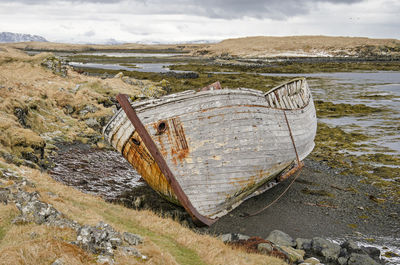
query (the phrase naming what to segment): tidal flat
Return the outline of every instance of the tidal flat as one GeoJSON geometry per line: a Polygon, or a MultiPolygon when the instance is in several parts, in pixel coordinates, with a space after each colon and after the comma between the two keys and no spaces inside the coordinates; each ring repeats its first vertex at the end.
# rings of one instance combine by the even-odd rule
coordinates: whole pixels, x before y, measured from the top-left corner
{"type": "Polygon", "coordinates": [[[314,96],[319,124],[315,151],[310,155],[314,159],[323,162],[334,168],[340,169],[340,174],[346,175],[353,174],[361,177],[364,182],[378,186],[383,198],[400,202],[400,195],[399,130],[398,123],[400,119],[399,109],[400,91],[400,61],[387,58],[289,58],[259,59],[255,60],[235,58],[203,58],[187,56],[151,57],[139,57],[95,56],[83,54],[66,57],[71,61],[84,62],[76,68],[91,75],[112,76],[120,72],[126,76],[158,82],[165,80],[170,93],[191,89],[198,89],[216,81],[220,82],[223,87],[233,88],[246,87],[260,90],[266,92],[278,84],[299,76],[307,76],[314,96]],[[117,69],[128,62],[133,66],[143,63],[150,65],[161,64],[162,73],[156,70],[138,71],[134,69],[125,70],[117,69]],[[115,69],[101,69],[101,65],[97,67],[84,67],[92,62],[115,65],[115,69]],[[189,78],[181,73],[196,73],[189,78]]]}

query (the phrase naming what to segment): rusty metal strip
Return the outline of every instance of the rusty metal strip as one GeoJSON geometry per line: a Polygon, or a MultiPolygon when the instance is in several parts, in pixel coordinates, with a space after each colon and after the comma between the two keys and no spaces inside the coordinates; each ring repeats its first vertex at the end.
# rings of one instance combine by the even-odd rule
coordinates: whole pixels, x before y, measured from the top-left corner
{"type": "Polygon", "coordinates": [[[292,133],[291,128],[288,121],[287,117],[286,112],[284,109],[283,111],[285,119],[290,135],[291,139],[294,149],[296,156],[298,166],[299,164],[300,166],[300,162],[297,150],[294,139],[292,133]]]}
{"type": "Polygon", "coordinates": [[[194,207],[187,196],[184,192],[170,169],[161,153],[148,132],[134,110],[129,101],[127,95],[122,94],[118,94],[117,99],[129,119],[132,123],[135,129],[138,133],[146,147],[154,159],[161,171],[164,175],[172,188],[179,201],[192,218],[194,222],[198,225],[211,225],[218,220],[216,219],[212,219],[204,216],[199,213],[194,207]]]}

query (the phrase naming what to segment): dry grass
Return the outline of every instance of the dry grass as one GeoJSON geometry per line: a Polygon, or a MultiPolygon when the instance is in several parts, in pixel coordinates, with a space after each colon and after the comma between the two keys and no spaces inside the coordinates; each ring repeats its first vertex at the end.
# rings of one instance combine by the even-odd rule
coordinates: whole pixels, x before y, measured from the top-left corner
{"type": "MultiPolygon", "coordinates": [[[[82,193],[79,191],[56,182],[46,174],[34,169],[22,167],[13,167],[36,184],[42,200],[52,204],[56,209],[60,210],[70,218],[76,220],[82,224],[95,224],[102,219],[120,231],[127,231],[140,234],[145,237],[145,243],[137,248],[144,254],[149,257],[147,264],[286,264],[280,259],[255,254],[249,254],[233,248],[224,244],[219,240],[211,236],[198,234],[170,219],[164,219],[149,211],[138,211],[104,202],[101,198],[82,193]],[[58,195],[49,196],[48,192],[58,195]]],[[[16,215],[17,211],[14,206],[2,207],[0,212],[1,220],[0,227],[5,228],[5,233],[0,240],[0,261],[8,265],[11,260],[13,264],[49,264],[57,258],[63,257],[71,264],[91,264],[95,257],[68,243],[74,239],[75,232],[70,229],[63,229],[51,227],[34,225],[11,225],[10,220],[16,215]]],[[[130,258],[118,252],[115,257],[117,264],[137,264],[144,261],[130,258]]]]}
{"type": "Polygon", "coordinates": [[[57,136],[66,141],[80,140],[82,135],[89,136],[98,133],[86,125],[85,120],[89,118],[99,119],[112,115],[112,108],[103,106],[102,103],[114,97],[118,93],[124,93],[134,95],[140,93],[140,88],[125,83],[120,78],[116,78],[103,80],[98,78],[81,75],[69,69],[67,77],[62,77],[45,68],[40,65],[44,59],[52,55],[46,52],[35,56],[29,56],[22,52],[8,47],[5,51],[0,51],[0,121],[0,152],[14,154],[20,159],[23,153],[28,153],[43,146],[45,139],[48,144],[48,139],[57,136]],[[14,112],[18,108],[26,111],[26,125],[21,124],[14,112]],[[82,116],[78,112],[89,105],[95,107],[98,111],[82,116]],[[73,109],[72,113],[66,112],[66,107],[73,109]]]}
{"type": "MultiPolygon", "coordinates": [[[[84,120],[87,116],[81,117],[75,113],[69,114],[63,110],[67,104],[79,111],[89,104],[95,106],[98,110],[90,115],[96,117],[106,115],[111,110],[98,103],[105,98],[120,93],[139,94],[140,88],[125,83],[117,78],[104,80],[80,75],[70,70],[68,77],[61,77],[40,66],[40,62],[50,54],[30,57],[16,50],[8,48],[0,51],[0,152],[17,155],[23,152],[34,152],[38,145],[46,144],[46,148],[50,146],[51,135],[58,134],[70,141],[77,139],[81,133],[87,135],[95,132],[84,124],[84,120]],[[14,113],[16,107],[29,110],[26,117],[29,128],[23,128],[14,113]],[[82,84],[78,92],[73,92],[77,84],[82,84]]],[[[198,234],[169,219],[163,219],[149,211],[137,211],[108,203],[98,197],[84,194],[79,191],[56,182],[50,176],[35,169],[9,164],[0,157],[0,167],[12,169],[36,184],[36,188],[29,188],[29,191],[38,190],[43,201],[51,204],[69,218],[84,224],[96,225],[101,220],[108,223],[120,231],[129,231],[144,236],[146,242],[137,248],[150,258],[145,263],[152,264],[284,264],[281,260],[260,255],[248,254],[225,245],[214,237],[198,234]],[[58,196],[50,196],[48,192],[58,196]]],[[[75,230],[35,225],[14,225],[10,222],[19,212],[13,205],[0,206],[0,264],[50,264],[56,259],[61,257],[65,259],[67,264],[94,264],[96,257],[69,243],[76,237],[75,230]]],[[[116,253],[116,264],[137,264],[145,261],[125,256],[121,253],[116,253]]]]}
{"type": "Polygon", "coordinates": [[[374,39],[358,37],[339,37],[317,36],[303,36],[281,37],[273,37],[261,36],[259,37],[252,37],[232,39],[228,39],[216,44],[205,47],[201,47],[198,51],[208,52],[208,55],[230,55],[242,57],[258,57],[283,56],[301,56],[330,55],[336,55],[347,52],[350,56],[358,48],[370,46],[377,47],[383,47],[400,48],[400,40],[392,39],[374,39]]]}

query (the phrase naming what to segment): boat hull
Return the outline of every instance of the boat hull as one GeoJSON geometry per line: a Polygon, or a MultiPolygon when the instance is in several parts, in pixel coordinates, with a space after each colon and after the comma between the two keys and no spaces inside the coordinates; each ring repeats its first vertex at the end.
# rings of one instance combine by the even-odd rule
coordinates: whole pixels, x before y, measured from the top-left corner
{"type": "MultiPolygon", "coordinates": [[[[316,118],[314,105],[305,79],[298,79],[278,87],[266,94],[259,91],[247,89],[228,89],[196,92],[190,91],[132,104],[138,116],[188,199],[201,216],[214,219],[224,215],[254,193],[257,188],[280,175],[298,160],[303,160],[313,149],[316,130],[316,118]]],[[[125,157],[152,188],[169,200],[177,204],[181,203],[167,179],[123,110],[120,110],[105,127],[104,132],[105,138],[125,157]]]]}

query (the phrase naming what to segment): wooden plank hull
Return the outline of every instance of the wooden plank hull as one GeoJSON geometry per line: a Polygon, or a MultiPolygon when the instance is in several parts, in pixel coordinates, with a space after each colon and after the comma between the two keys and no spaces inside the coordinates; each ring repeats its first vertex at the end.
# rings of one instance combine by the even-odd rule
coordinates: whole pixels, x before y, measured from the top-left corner
{"type": "MultiPolygon", "coordinates": [[[[316,116],[311,94],[305,79],[297,79],[276,88],[265,94],[259,91],[247,89],[228,89],[196,92],[188,91],[159,98],[131,104],[150,135],[182,189],[196,210],[203,216],[214,219],[224,215],[238,205],[259,187],[279,175],[296,161],[296,153],[293,145],[293,140],[300,160],[304,159],[313,149],[316,130],[316,116]],[[294,140],[290,137],[289,126],[294,140]]],[[[179,204],[179,200],[147,148],[124,112],[120,110],[103,129],[105,137],[133,166],[152,188],[172,202],[179,204]]]]}

